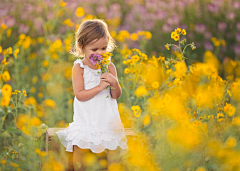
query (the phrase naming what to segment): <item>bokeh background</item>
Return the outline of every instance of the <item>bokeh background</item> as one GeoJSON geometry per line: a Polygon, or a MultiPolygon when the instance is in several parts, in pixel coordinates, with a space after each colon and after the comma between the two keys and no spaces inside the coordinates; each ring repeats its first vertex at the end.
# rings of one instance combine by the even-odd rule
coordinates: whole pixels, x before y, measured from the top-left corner
{"type": "MultiPolygon", "coordinates": [[[[138,135],[133,139],[129,139],[128,143],[130,150],[124,159],[124,166],[115,163],[108,170],[158,170],[217,171],[240,170],[239,158],[240,152],[239,138],[240,114],[239,110],[240,90],[240,0],[234,0],[90,0],[63,0],[0,0],[0,55],[1,67],[0,146],[1,170],[42,170],[50,164],[51,170],[64,170],[67,164],[60,162],[58,155],[51,154],[50,156],[45,153],[45,134],[48,127],[58,127],[65,128],[72,122],[73,114],[73,102],[74,96],[71,77],[73,62],[78,58],[69,53],[74,43],[74,35],[80,23],[86,19],[99,18],[107,22],[110,32],[118,47],[113,52],[112,61],[117,68],[118,76],[123,92],[118,101],[119,112],[125,128],[132,128],[138,135]],[[180,35],[180,39],[176,41],[171,38],[171,33],[178,28],[185,29],[187,35],[180,35]],[[197,49],[187,47],[184,54],[180,50],[193,41],[197,49]],[[171,44],[168,51],[165,44],[171,44]],[[179,42],[186,39],[185,43],[179,42]]],[[[86,158],[86,162],[89,167],[97,168],[106,164],[106,159],[99,162],[90,153],[86,158]]]]}

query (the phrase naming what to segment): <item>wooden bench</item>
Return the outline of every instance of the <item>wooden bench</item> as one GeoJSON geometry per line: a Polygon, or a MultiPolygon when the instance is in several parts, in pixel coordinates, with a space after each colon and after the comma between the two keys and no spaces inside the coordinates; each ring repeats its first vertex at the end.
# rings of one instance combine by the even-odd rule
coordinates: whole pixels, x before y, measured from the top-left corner
{"type": "MultiPolygon", "coordinates": [[[[59,154],[60,159],[63,164],[68,166],[67,171],[74,171],[73,166],[73,152],[67,152],[65,148],[61,143],[58,138],[57,134],[56,133],[57,131],[65,129],[66,128],[48,128],[48,130],[46,132],[46,152],[52,151],[58,154],[59,154]]],[[[126,136],[128,139],[129,137],[130,136],[136,136],[136,133],[130,128],[125,128],[126,136]]]]}

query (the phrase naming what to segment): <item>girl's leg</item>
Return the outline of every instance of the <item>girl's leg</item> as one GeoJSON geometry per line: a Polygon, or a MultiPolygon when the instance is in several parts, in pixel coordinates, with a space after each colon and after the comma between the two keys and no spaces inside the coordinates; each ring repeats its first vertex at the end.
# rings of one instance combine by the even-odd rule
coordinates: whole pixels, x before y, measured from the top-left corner
{"type": "Polygon", "coordinates": [[[88,153],[90,149],[82,149],[75,145],[74,144],[73,155],[73,161],[74,171],[85,171],[86,169],[86,168],[83,163],[83,160],[87,151],[88,153]]]}
{"type": "Polygon", "coordinates": [[[120,152],[121,148],[118,146],[116,150],[111,150],[107,149],[107,158],[108,170],[110,166],[110,165],[116,163],[121,165],[122,163],[121,164],[121,159],[122,155],[121,157],[120,152]]]}

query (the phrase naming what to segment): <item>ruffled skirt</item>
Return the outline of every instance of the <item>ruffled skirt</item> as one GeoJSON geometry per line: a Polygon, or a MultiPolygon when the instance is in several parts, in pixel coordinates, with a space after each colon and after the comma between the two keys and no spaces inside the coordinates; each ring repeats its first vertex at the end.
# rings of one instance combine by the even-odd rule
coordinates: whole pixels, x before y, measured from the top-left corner
{"type": "Polygon", "coordinates": [[[115,150],[119,146],[124,150],[123,154],[127,153],[128,149],[126,136],[126,132],[124,131],[124,127],[122,123],[99,128],[94,128],[90,126],[82,125],[73,122],[68,125],[70,126],[65,129],[57,132],[56,133],[60,141],[66,149],[66,151],[71,152],[73,152],[73,145],[77,145],[79,148],[84,149],[89,149],[94,153],[100,153],[104,151],[106,150],[104,149],[115,150]]]}

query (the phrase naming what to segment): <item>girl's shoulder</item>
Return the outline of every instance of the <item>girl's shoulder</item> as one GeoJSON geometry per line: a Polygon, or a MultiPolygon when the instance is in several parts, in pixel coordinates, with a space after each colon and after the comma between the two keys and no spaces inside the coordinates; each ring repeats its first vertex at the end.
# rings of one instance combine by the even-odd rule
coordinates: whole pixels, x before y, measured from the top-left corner
{"type": "Polygon", "coordinates": [[[81,68],[85,68],[85,64],[84,66],[83,63],[81,59],[76,59],[74,62],[73,66],[74,66],[79,63],[81,68]]]}

